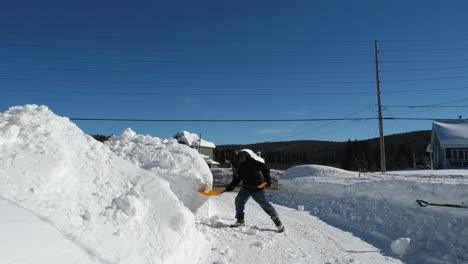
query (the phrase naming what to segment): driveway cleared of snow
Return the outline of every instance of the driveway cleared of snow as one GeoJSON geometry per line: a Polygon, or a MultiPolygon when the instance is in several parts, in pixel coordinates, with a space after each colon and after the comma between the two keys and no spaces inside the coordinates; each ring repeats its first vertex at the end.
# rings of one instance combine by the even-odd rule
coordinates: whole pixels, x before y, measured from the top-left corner
{"type": "Polygon", "coordinates": [[[219,197],[212,197],[212,217],[204,219],[198,223],[198,227],[207,237],[212,244],[211,252],[199,263],[214,263],[218,264],[237,263],[322,263],[401,263],[399,260],[382,255],[379,250],[349,233],[331,226],[306,212],[277,205],[274,205],[281,217],[286,229],[285,233],[277,233],[274,224],[257,204],[253,200],[249,200],[246,209],[246,228],[230,228],[229,225],[234,222],[234,201],[236,193],[226,193],[219,197]]]}

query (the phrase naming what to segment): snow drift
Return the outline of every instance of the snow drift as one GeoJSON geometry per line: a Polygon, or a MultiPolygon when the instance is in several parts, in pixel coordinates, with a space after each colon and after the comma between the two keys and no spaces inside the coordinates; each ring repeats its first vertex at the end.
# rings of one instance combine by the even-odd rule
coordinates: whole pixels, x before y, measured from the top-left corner
{"type": "MultiPolygon", "coordinates": [[[[103,144],[86,135],[75,125],[66,118],[57,116],[45,106],[27,105],[23,107],[13,107],[0,115],[0,197],[20,206],[35,214],[43,221],[59,231],[63,237],[77,245],[87,257],[94,263],[191,263],[204,248],[206,242],[204,237],[195,229],[194,216],[179,200],[171,190],[168,182],[119,157],[103,144]]],[[[181,148],[179,152],[192,157],[189,151],[181,148]]],[[[168,152],[166,161],[177,159],[168,152]]],[[[178,171],[172,171],[173,177],[178,171]]]]}

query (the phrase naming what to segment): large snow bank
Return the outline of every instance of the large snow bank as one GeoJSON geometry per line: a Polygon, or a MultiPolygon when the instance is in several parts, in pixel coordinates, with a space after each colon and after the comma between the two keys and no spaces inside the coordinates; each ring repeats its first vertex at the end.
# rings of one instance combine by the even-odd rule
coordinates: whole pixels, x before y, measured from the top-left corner
{"type": "Polygon", "coordinates": [[[422,199],[433,203],[468,204],[468,175],[460,175],[460,171],[454,171],[456,177],[445,171],[391,172],[391,176],[378,173],[370,173],[358,174],[337,169],[314,165],[308,165],[289,169],[284,174],[280,182],[283,192],[270,198],[274,202],[296,208],[300,205],[328,223],[350,232],[388,253],[403,258],[406,263],[468,263],[468,227],[468,209],[461,209],[442,207],[430,207],[422,208],[416,203],[416,199],[422,199]],[[394,242],[403,237],[411,241],[407,248],[397,247],[394,242]],[[331,171],[330,175],[325,175],[324,171],[331,171]]]}
{"type": "Polygon", "coordinates": [[[177,143],[176,139],[162,140],[158,138],[147,135],[138,135],[128,127],[121,135],[111,137],[106,143],[113,152],[155,175],[168,181],[172,190],[179,198],[192,212],[196,212],[206,201],[208,196],[199,195],[198,190],[211,190],[213,179],[210,169],[202,157],[196,150],[184,145],[177,143]]]}
{"type": "Polygon", "coordinates": [[[204,248],[205,238],[196,230],[193,215],[178,199],[170,189],[167,182],[119,157],[103,144],[86,135],[75,125],[67,119],[56,115],[45,106],[27,105],[23,107],[13,107],[0,115],[0,195],[34,213],[43,221],[55,228],[66,238],[78,246],[96,263],[192,263],[204,248]]]}

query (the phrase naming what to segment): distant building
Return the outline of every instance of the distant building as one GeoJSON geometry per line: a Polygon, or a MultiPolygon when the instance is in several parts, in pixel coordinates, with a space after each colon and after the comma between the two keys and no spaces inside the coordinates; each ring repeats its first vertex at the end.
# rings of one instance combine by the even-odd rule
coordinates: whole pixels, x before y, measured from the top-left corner
{"type": "Polygon", "coordinates": [[[430,143],[427,150],[431,156],[431,165],[432,169],[439,169],[462,168],[468,167],[468,120],[462,119],[457,120],[437,120],[433,121],[432,128],[431,142],[430,143]]]}
{"type": "Polygon", "coordinates": [[[175,133],[174,137],[180,144],[184,144],[189,146],[192,148],[197,149],[202,156],[205,160],[210,168],[218,168],[220,163],[213,160],[214,156],[214,150],[216,147],[214,143],[202,139],[197,135],[193,133],[190,133],[186,131],[175,133]]]}

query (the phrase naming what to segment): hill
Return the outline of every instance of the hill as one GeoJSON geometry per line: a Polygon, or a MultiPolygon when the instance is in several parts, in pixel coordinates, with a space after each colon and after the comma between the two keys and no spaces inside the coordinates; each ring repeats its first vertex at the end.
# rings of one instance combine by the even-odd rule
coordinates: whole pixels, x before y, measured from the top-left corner
{"type": "MultiPolygon", "coordinates": [[[[244,148],[248,148],[258,152],[266,159],[271,167],[275,169],[286,169],[292,166],[304,164],[317,164],[352,170],[371,171],[380,170],[380,161],[379,138],[367,139],[369,140],[337,142],[309,140],[276,142],[270,142],[241,145],[218,145],[215,151],[215,159],[219,161],[230,160],[234,157],[234,151],[244,148]]],[[[417,167],[428,167],[429,157],[426,148],[430,141],[431,134],[431,130],[423,130],[385,136],[385,140],[387,164],[387,169],[403,169],[417,167]]]]}

